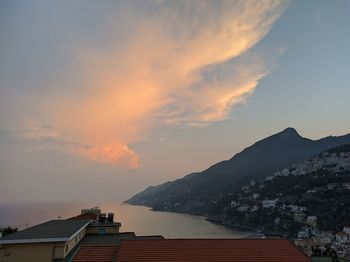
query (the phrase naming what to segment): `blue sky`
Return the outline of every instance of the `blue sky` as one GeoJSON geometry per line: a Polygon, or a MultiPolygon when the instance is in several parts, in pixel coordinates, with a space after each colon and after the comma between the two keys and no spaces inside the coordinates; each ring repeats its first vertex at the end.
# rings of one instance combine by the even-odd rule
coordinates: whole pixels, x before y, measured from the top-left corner
{"type": "Polygon", "coordinates": [[[2,1],[0,9],[0,124],[0,198],[5,201],[69,200],[123,200],[147,186],[183,176],[191,172],[203,170],[216,162],[227,158],[260,139],[291,126],[297,129],[301,135],[314,139],[330,135],[343,135],[350,131],[349,113],[350,31],[350,1],[238,2],[188,2],[94,1],[52,1],[2,1]]]}

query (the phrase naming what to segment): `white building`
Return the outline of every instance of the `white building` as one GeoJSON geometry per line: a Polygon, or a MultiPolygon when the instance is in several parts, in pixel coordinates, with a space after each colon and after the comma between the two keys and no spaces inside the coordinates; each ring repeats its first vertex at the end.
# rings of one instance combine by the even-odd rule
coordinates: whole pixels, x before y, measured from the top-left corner
{"type": "Polygon", "coordinates": [[[249,185],[245,186],[244,186],[240,189],[243,191],[247,191],[249,189],[249,185]]]}
{"type": "Polygon", "coordinates": [[[350,225],[346,225],[348,226],[344,226],[343,231],[348,234],[350,234],[350,225]]]}
{"type": "Polygon", "coordinates": [[[258,193],[254,193],[253,196],[254,199],[256,199],[261,195],[258,193]]]}
{"type": "Polygon", "coordinates": [[[309,232],[305,231],[306,230],[302,230],[298,232],[298,238],[301,239],[308,239],[310,237],[309,232]]]}
{"type": "Polygon", "coordinates": [[[278,201],[278,199],[273,199],[275,200],[264,200],[262,203],[262,207],[265,208],[275,208],[276,205],[278,201]]]}
{"type": "Polygon", "coordinates": [[[307,208],[306,207],[294,205],[291,204],[286,207],[290,208],[290,211],[294,213],[303,212],[307,211],[307,208]]]}
{"type": "Polygon", "coordinates": [[[235,208],[240,205],[239,204],[239,203],[233,200],[231,202],[231,208],[235,208]]]}
{"type": "Polygon", "coordinates": [[[258,206],[256,205],[254,205],[251,210],[252,212],[253,210],[253,212],[258,210],[258,206]]]}
{"type": "Polygon", "coordinates": [[[250,207],[246,205],[242,206],[241,206],[236,209],[240,212],[247,212],[248,211],[250,207]]]}
{"type": "Polygon", "coordinates": [[[300,222],[304,222],[305,220],[306,214],[302,212],[298,212],[293,214],[294,220],[300,222]]]}
{"type": "Polygon", "coordinates": [[[276,177],[281,176],[281,172],[278,171],[274,173],[275,178],[276,177]]]}
{"type": "Polygon", "coordinates": [[[282,176],[289,176],[289,172],[290,173],[288,169],[283,169],[282,172],[282,176]]]}
{"type": "Polygon", "coordinates": [[[332,243],[332,239],[329,237],[323,234],[318,234],[313,237],[313,240],[315,244],[320,246],[324,246],[328,244],[331,244],[332,243]]]}
{"type": "Polygon", "coordinates": [[[334,156],[330,156],[332,157],[327,157],[326,160],[327,164],[334,164],[338,162],[338,157],[334,156]]]}
{"type": "Polygon", "coordinates": [[[306,219],[306,223],[311,226],[316,227],[317,223],[317,216],[308,216],[306,219]]]}

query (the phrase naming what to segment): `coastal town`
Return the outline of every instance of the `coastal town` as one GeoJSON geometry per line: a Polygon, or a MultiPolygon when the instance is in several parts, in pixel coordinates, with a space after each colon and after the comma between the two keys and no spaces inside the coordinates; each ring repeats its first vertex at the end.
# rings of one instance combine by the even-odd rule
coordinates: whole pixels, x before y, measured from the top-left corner
{"type": "MultiPolygon", "coordinates": [[[[349,145],[338,148],[335,153],[331,150],[322,153],[309,160],[277,172],[261,181],[250,180],[250,184],[242,187],[237,199],[231,201],[230,206],[234,213],[239,213],[247,218],[253,218],[255,212],[272,218],[261,228],[266,232],[280,233],[286,235],[294,241],[295,245],[301,248],[306,254],[310,255],[325,252],[334,252],[340,257],[350,258],[350,222],[348,213],[341,222],[336,219],[342,217],[342,213],[346,212],[346,203],[341,201],[350,196],[350,150],[349,145]],[[319,205],[315,205],[315,198],[321,199],[337,196],[337,202],[325,207],[330,210],[323,211],[319,205]],[[283,187],[283,192],[277,188],[282,185],[290,187],[289,192],[283,187]],[[335,217],[325,216],[325,212],[335,215],[335,217]],[[290,183],[293,179],[294,183],[290,183]]],[[[319,200],[318,204],[323,203],[319,200]]]]}

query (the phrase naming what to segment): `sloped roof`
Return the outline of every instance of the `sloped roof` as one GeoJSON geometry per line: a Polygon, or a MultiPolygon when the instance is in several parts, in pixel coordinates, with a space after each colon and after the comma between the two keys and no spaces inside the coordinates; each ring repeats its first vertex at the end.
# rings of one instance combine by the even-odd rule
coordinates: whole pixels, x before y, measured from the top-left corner
{"type": "Polygon", "coordinates": [[[88,220],[52,220],[8,235],[0,238],[0,244],[32,243],[45,242],[56,242],[67,241],[72,238],[73,238],[75,234],[88,225],[91,222],[88,220]]]}
{"type": "Polygon", "coordinates": [[[306,262],[311,260],[288,241],[284,239],[167,239],[163,240],[144,240],[122,241],[118,253],[117,262],[134,262],[181,261],[185,262],[196,261],[208,262],[227,261],[233,262],[238,261],[242,262],[247,261],[252,262],[257,261],[264,262],[306,262]]]}
{"type": "Polygon", "coordinates": [[[117,253],[118,248],[115,244],[110,246],[81,246],[77,253],[74,257],[72,261],[75,262],[112,262],[114,259],[117,253]]]}

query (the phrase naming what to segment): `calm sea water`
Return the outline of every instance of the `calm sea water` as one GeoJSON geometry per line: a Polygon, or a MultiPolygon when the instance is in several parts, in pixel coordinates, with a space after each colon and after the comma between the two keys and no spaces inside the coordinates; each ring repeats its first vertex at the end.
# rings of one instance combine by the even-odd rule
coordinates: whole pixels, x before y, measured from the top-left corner
{"type": "MultiPolygon", "coordinates": [[[[116,203],[104,203],[99,205],[103,212],[114,212],[116,220],[122,223],[121,232],[132,231],[139,235],[151,235],[160,234],[167,238],[239,238],[249,235],[249,232],[245,232],[231,229],[208,222],[203,217],[181,214],[165,212],[155,212],[146,207],[129,205],[116,203]]],[[[61,217],[63,219],[79,214],[81,209],[93,207],[94,203],[14,203],[8,204],[0,203],[0,225],[7,226],[15,226],[21,229],[43,222],[61,217]]]]}

